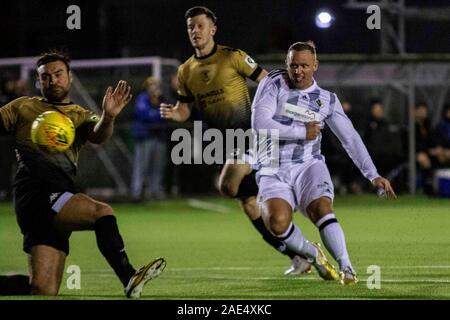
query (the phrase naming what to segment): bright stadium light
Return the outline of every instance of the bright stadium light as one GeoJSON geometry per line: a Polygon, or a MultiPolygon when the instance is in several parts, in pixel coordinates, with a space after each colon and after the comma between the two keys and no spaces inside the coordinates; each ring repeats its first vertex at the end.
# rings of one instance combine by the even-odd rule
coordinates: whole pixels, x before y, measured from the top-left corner
{"type": "Polygon", "coordinates": [[[333,17],[328,11],[321,11],[316,15],[315,22],[317,27],[322,28],[329,28],[334,18],[333,17]]]}

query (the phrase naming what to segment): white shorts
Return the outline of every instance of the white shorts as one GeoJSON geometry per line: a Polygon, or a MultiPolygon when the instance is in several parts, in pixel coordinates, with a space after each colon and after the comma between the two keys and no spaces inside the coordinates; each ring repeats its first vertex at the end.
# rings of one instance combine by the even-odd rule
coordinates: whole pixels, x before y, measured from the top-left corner
{"type": "Polygon", "coordinates": [[[307,218],[306,207],[314,200],[324,196],[330,198],[332,202],[334,198],[334,189],[328,169],[324,161],[316,159],[314,159],[306,163],[296,164],[291,164],[280,167],[280,173],[272,175],[260,175],[257,180],[259,189],[258,198],[258,203],[261,204],[270,199],[276,198],[280,198],[288,202],[294,211],[298,208],[307,218]]]}

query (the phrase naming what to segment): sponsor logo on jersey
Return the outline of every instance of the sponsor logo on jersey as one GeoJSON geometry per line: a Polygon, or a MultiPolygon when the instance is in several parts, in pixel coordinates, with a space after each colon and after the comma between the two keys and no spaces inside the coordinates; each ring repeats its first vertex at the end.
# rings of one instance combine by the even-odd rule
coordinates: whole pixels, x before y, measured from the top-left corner
{"type": "Polygon", "coordinates": [[[201,80],[204,82],[209,82],[210,80],[209,74],[209,70],[205,70],[201,72],[201,80]]]}
{"type": "Polygon", "coordinates": [[[301,106],[294,105],[289,103],[285,103],[283,106],[283,115],[295,120],[303,122],[318,121],[320,121],[320,114],[317,112],[308,109],[301,106]]]}

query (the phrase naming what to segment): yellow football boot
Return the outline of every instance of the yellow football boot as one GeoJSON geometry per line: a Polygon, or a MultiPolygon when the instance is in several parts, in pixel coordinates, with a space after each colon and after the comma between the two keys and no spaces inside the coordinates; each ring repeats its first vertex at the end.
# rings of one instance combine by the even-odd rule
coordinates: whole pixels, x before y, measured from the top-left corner
{"type": "Polygon", "coordinates": [[[316,258],[316,261],[312,263],[316,269],[321,277],[325,280],[340,280],[340,276],[338,272],[334,266],[330,263],[328,261],[324,253],[321,248],[319,243],[313,242],[312,241],[312,245],[316,247],[318,254],[316,258]]]}
{"type": "Polygon", "coordinates": [[[341,284],[346,285],[355,285],[358,281],[358,279],[356,273],[351,267],[348,267],[346,268],[340,272],[340,280],[341,284]]]}

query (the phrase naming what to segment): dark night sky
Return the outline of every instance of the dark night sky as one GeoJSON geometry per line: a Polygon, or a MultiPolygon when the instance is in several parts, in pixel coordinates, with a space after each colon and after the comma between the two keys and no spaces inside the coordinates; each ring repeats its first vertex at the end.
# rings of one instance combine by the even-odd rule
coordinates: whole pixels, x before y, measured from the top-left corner
{"type": "MultiPolygon", "coordinates": [[[[346,10],[342,5],[345,1],[258,0],[252,1],[227,0],[191,1],[159,0],[135,1],[43,0],[30,1],[16,0],[14,1],[2,1],[0,5],[1,43],[0,57],[34,56],[49,48],[67,48],[74,59],[84,58],[159,55],[184,60],[193,53],[187,38],[184,17],[184,12],[193,5],[206,5],[215,12],[219,19],[219,30],[216,38],[217,42],[242,49],[252,54],[276,52],[284,52],[293,41],[313,39],[316,43],[320,53],[379,53],[379,32],[366,29],[366,20],[368,16],[363,10],[346,10]],[[319,8],[327,8],[333,11],[336,19],[332,28],[325,30],[318,29],[314,24],[314,15],[319,8]],[[65,9],[71,4],[77,4],[81,7],[82,23],[82,30],[67,30],[66,25],[67,14],[65,9]]],[[[450,52],[450,22],[408,21],[406,25],[407,52],[427,53],[436,52],[450,52]]],[[[438,5],[450,5],[448,1],[406,1],[407,4],[416,5],[423,3],[438,5]]]]}

